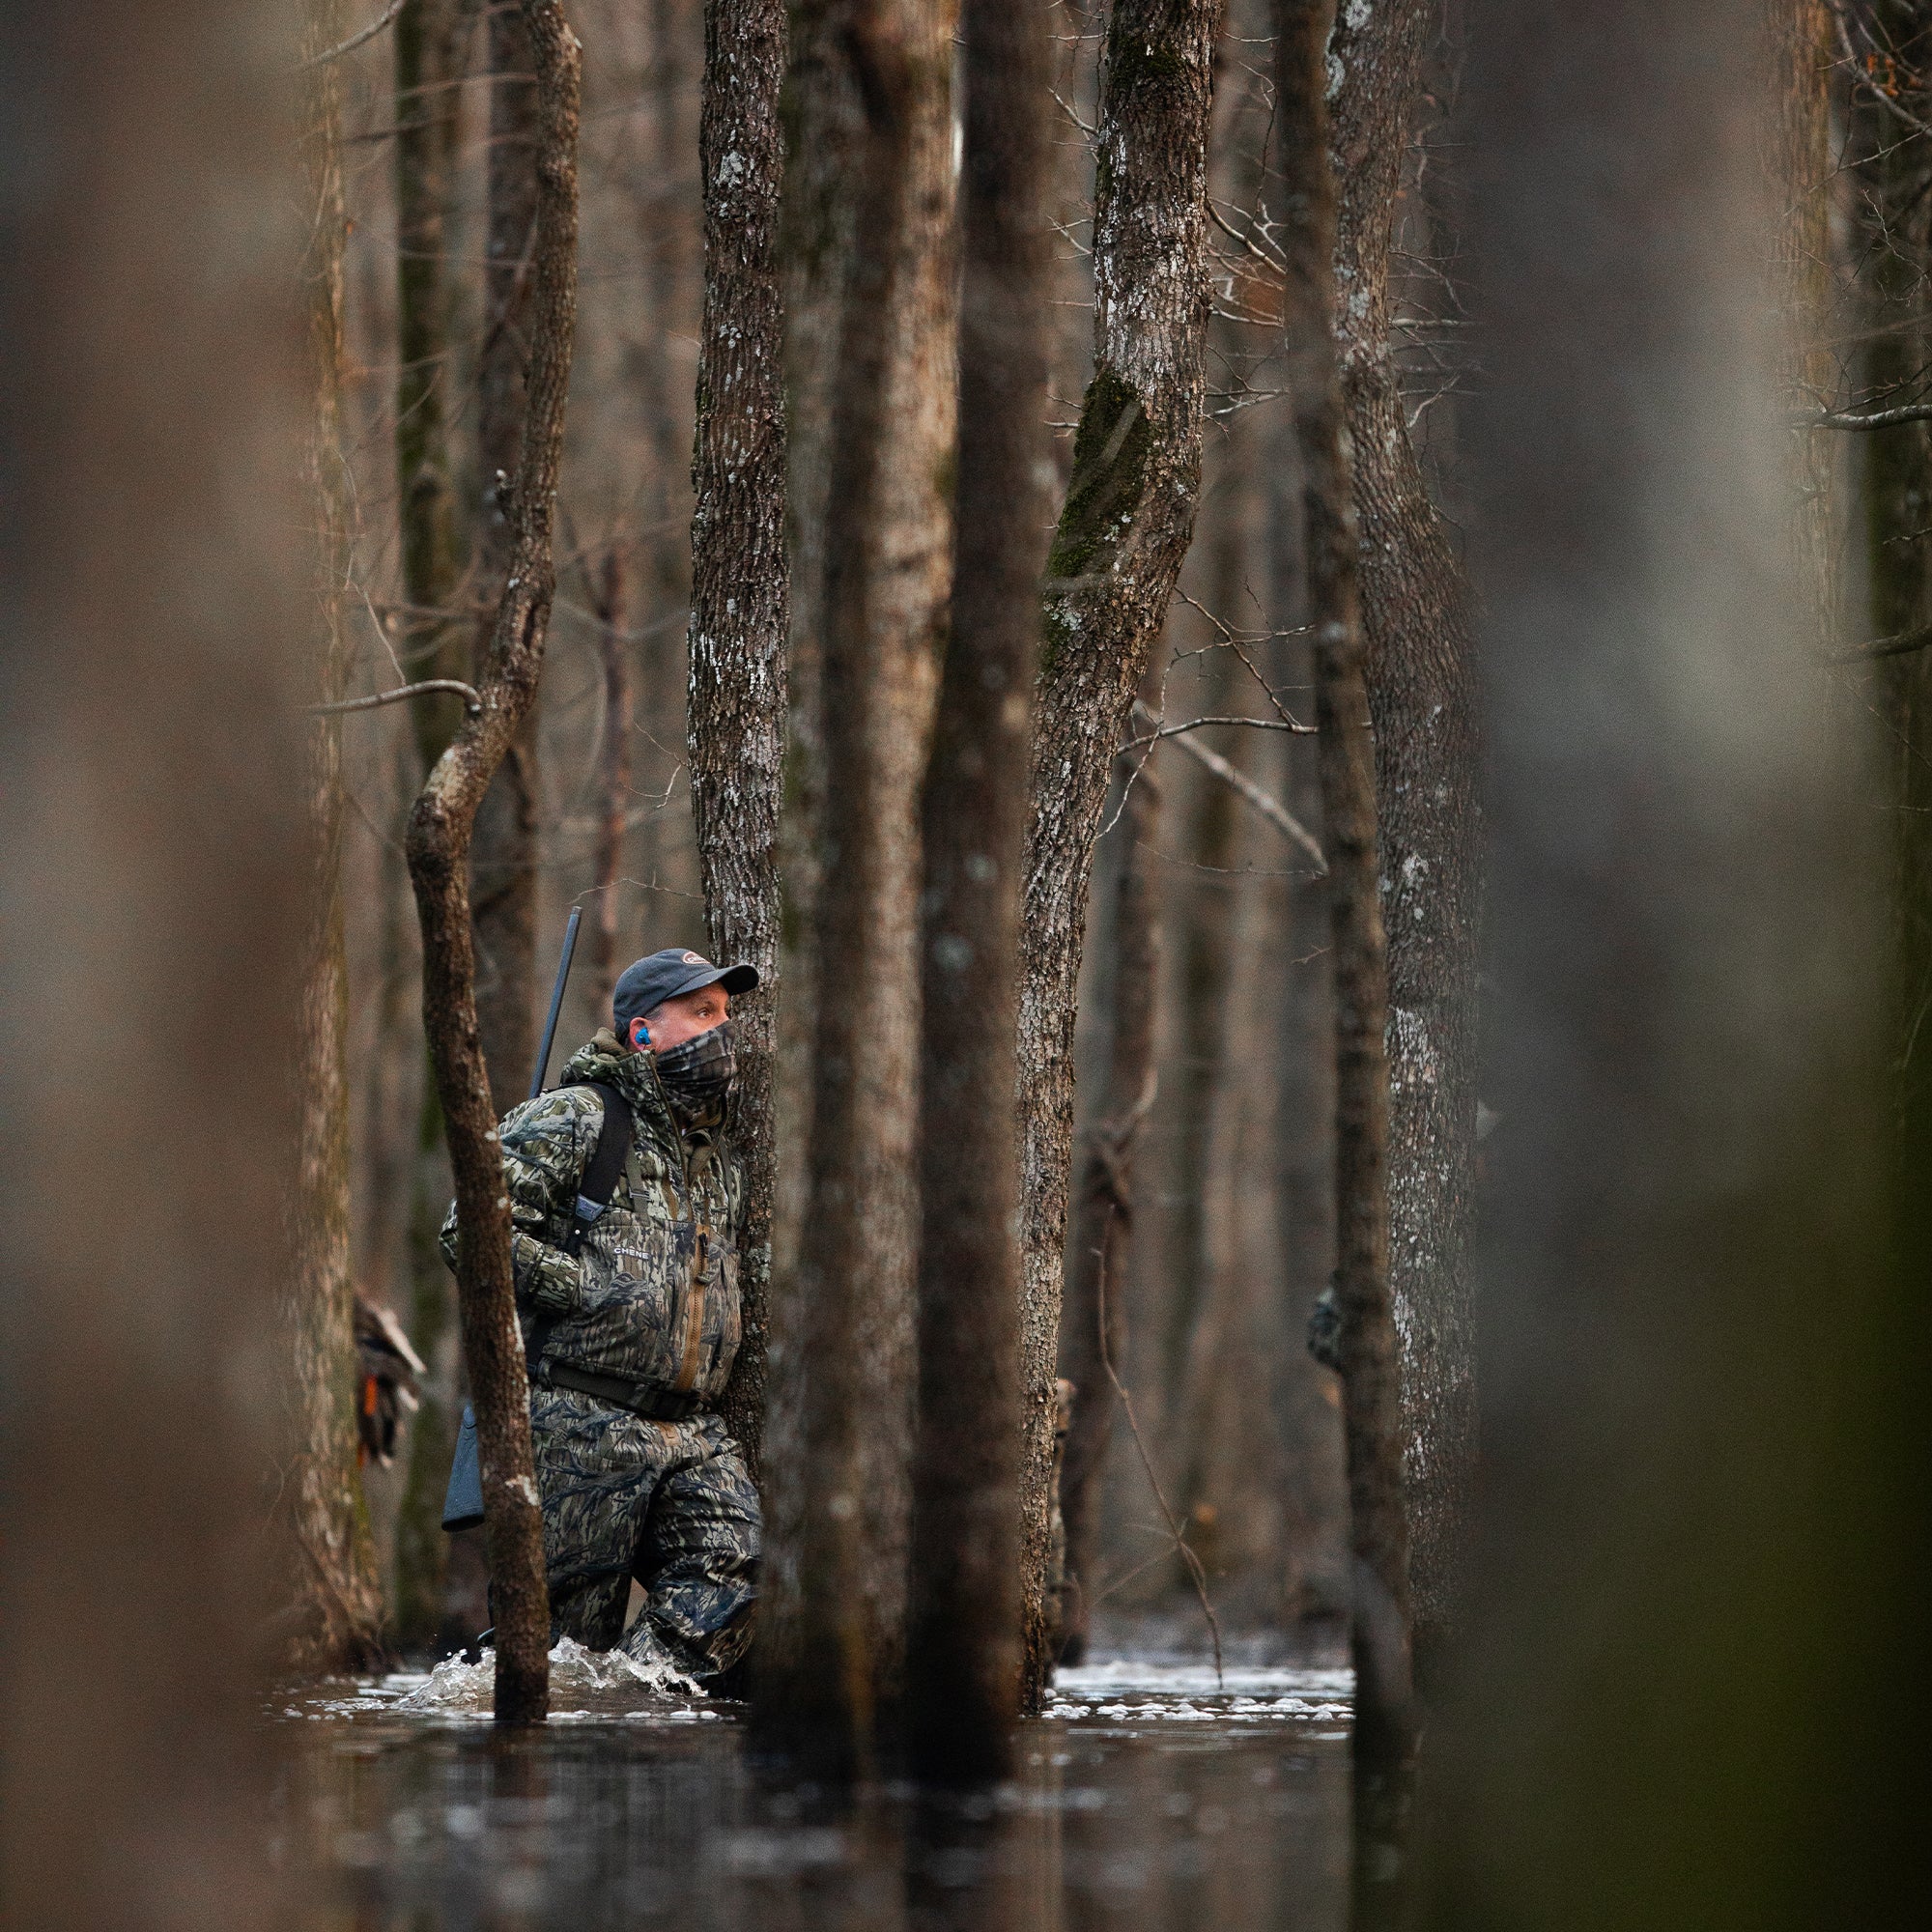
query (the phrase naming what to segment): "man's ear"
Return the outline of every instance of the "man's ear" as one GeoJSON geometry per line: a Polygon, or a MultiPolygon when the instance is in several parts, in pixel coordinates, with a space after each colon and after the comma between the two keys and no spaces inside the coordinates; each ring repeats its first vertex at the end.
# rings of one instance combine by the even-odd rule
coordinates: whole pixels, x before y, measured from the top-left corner
{"type": "Polygon", "coordinates": [[[649,1049],[651,1042],[649,1027],[645,1018],[638,1017],[631,1020],[627,1031],[630,1043],[634,1050],[642,1051],[649,1049]]]}

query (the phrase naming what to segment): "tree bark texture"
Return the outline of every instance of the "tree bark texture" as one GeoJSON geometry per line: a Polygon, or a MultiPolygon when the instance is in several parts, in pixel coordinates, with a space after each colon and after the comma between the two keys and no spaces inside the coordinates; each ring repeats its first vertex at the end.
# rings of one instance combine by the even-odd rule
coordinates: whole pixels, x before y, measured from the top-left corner
{"type": "MultiPolygon", "coordinates": [[[[348,979],[340,870],[343,788],[339,719],[317,717],[309,724],[310,915],[298,1030],[300,1128],[292,1202],[294,1263],[288,1285],[292,1442],[281,1490],[299,1568],[291,1579],[297,1617],[290,1633],[289,1661],[298,1671],[318,1675],[367,1669],[381,1661],[383,1606],[358,1471],[350,1221],[349,1102],[346,1058],[348,979]]],[[[314,633],[318,701],[334,701],[344,693],[350,654],[344,617],[351,563],[350,491],[342,440],[343,251],[346,230],[341,164],[341,82],[333,61],[306,69],[305,181],[312,218],[305,274],[314,401],[308,465],[315,523],[314,633]]],[[[305,51],[319,53],[341,39],[341,9],[329,0],[311,0],[305,20],[305,51]]]]}
{"type": "MultiPolygon", "coordinates": [[[[411,677],[469,677],[473,625],[458,612],[474,521],[458,487],[451,434],[458,363],[452,330],[456,277],[450,258],[457,198],[461,90],[476,30],[477,0],[410,0],[393,24],[396,212],[396,464],[400,563],[404,600],[402,663],[411,677]]],[[[411,1430],[408,1471],[398,1514],[394,1622],[396,1640],[407,1649],[428,1649],[445,1633],[444,1590],[450,1546],[440,1520],[454,1443],[458,1396],[453,1287],[435,1239],[449,1185],[434,1075],[425,1057],[410,1205],[411,1334],[430,1370],[411,1430]]],[[[461,699],[445,695],[413,699],[410,707],[418,786],[463,720],[461,699]]]]}
{"type": "Polygon", "coordinates": [[[1770,1927],[1906,1922],[1918,1915],[1920,1807],[1907,1793],[1922,1756],[1926,1294],[1886,1251],[1880,833],[1863,709],[1832,702],[1783,498],[1787,340],[1769,236],[1787,190],[1764,166],[1764,8],[1490,0],[1470,50],[1464,139],[1485,157],[1464,228],[1487,381],[1472,422],[1494,847],[1493,1151],[1486,1200],[1482,1566],[1457,1638],[1465,1697],[1443,1732],[1436,1924],[1770,1927]],[[1633,1682],[1669,1728],[1630,1722],[1633,1682]]]}
{"type": "Polygon", "coordinates": [[[6,1692],[0,1703],[0,1911],[11,1927],[241,1932],[282,1923],[290,1904],[267,1856],[261,1800],[272,1777],[261,1717],[272,1544],[262,1534],[287,1361],[282,1307],[294,1265],[285,1210],[300,1136],[297,1083],[311,864],[304,706],[315,692],[313,513],[302,462],[316,422],[299,279],[312,238],[295,63],[298,13],[196,0],[101,5],[0,14],[0,72],[9,97],[6,244],[0,255],[6,485],[0,503],[0,748],[11,810],[0,855],[1,1140],[11,1195],[0,1236],[6,1386],[0,1543],[6,1692]],[[79,1041],[97,1041],[113,1064],[81,1073],[79,1041]]]}
{"type": "Polygon", "coordinates": [[[1205,333],[1208,316],[1206,156],[1221,0],[1118,0],[1108,24],[1095,151],[1094,257],[1095,279],[1094,373],[1083,403],[1071,478],[1049,554],[1031,772],[1022,938],[1019,1039],[1024,1273],[1021,1304],[1023,1707],[1040,1708],[1051,1665],[1045,1602],[1062,1278],[1073,1125],[1073,1031],[1092,857],[1113,756],[1186,553],[1199,488],[1205,333]]]}
{"type": "MultiPolygon", "coordinates": [[[[1154,1040],[1161,941],[1151,859],[1160,821],[1162,797],[1150,748],[1121,760],[1126,792],[1119,827],[1112,914],[1114,952],[1108,1000],[1108,1052],[1103,1094],[1082,1156],[1067,1258],[1059,1366],[1074,1389],[1060,1481],[1066,1572],[1058,1661],[1074,1665],[1086,1661],[1097,1576],[1103,1480],[1118,1399],[1106,1367],[1124,1365],[1128,1258],[1134,1232],[1135,1145],[1155,1094],[1154,1040]]],[[[1153,679],[1148,679],[1148,696],[1158,697],[1153,679]]]]}
{"type": "Polygon", "coordinates": [[[789,582],[785,531],[784,305],[779,244],[784,144],[780,110],[788,46],[784,0],[708,0],[699,143],[704,200],[705,259],[693,481],[689,730],[692,792],[709,936],[716,959],[752,962],[762,976],[759,991],[733,1004],[740,1044],[733,1128],[747,1181],[746,1218],[739,1241],[742,1341],[722,1411],[757,1477],[763,1417],[777,1162],[774,1117],[775,1017],[781,990],[779,822],[783,792],[789,582]]]}
{"type": "MultiPolygon", "coordinates": [[[[1775,213],[1774,254],[1777,285],[1785,312],[1784,400],[1794,418],[1803,421],[1835,386],[1834,359],[1825,340],[1826,306],[1831,291],[1831,99],[1829,82],[1834,52],[1828,0],[1775,0],[1766,16],[1772,84],[1767,130],[1767,165],[1783,191],[1775,213]]],[[[1838,438],[1833,432],[1794,428],[1789,437],[1789,514],[1819,650],[1829,650],[1835,630],[1832,530],[1838,438]]]]}
{"type": "Polygon", "coordinates": [[[632,789],[631,736],[635,723],[630,641],[624,637],[627,604],[623,553],[613,544],[605,554],[596,574],[592,593],[602,681],[603,714],[599,749],[593,891],[595,895],[586,990],[590,1006],[603,1025],[611,1013],[616,977],[622,969],[619,959],[618,886],[632,789]]]}
{"type": "MultiPolygon", "coordinates": [[[[474,562],[482,600],[474,651],[479,670],[488,658],[518,544],[512,504],[527,413],[527,388],[535,329],[534,298],[540,115],[529,37],[519,5],[497,3],[489,14],[490,112],[487,173],[488,214],[482,341],[478,358],[477,449],[480,494],[474,562]]],[[[481,1043],[493,1098],[499,1117],[526,1095],[535,1052],[535,903],[538,794],[535,690],[479,807],[470,857],[475,993],[481,1043]]]]}
{"type": "Polygon", "coordinates": [[[1353,1571],[1354,1753],[1358,1795],[1412,1752],[1407,1529],[1405,1511],[1400,1365],[1391,1298],[1389,1237],[1390,1074],[1385,1035],[1389,985],[1378,870],[1375,770],[1357,585],[1358,543],[1343,393],[1333,333],[1336,183],[1328,149],[1325,57],[1333,0],[1277,0],[1276,92],[1280,152],[1286,192],[1283,226],[1285,356],[1301,454],[1308,621],[1313,639],[1335,988],[1337,1298],[1353,1571]]]}
{"type": "MultiPolygon", "coordinates": [[[[787,411],[786,509],[790,596],[784,801],[780,826],[781,1001],[778,1014],[775,1099],[779,1146],[774,1222],[774,1293],[782,1294],[793,1277],[803,1221],[815,991],[811,939],[823,868],[824,756],[821,624],[830,480],[832,400],[857,211],[842,191],[862,114],[850,64],[840,59],[825,9],[796,11],[790,22],[787,84],[781,101],[786,155],[781,230],[787,411]]],[[[773,1409],[766,1426],[785,1433],[792,1418],[773,1409]]]]}
{"type": "Polygon", "coordinates": [[[1424,1669],[1452,1615],[1458,1552],[1463,1545],[1476,1444],[1474,1349],[1468,1267],[1476,1096],[1476,986],[1482,844],[1476,681],[1465,572],[1428,492],[1408,432],[1391,355],[1390,245],[1403,159],[1426,43],[1437,20],[1437,0],[1378,0],[1341,8],[1330,43],[1333,156],[1339,185],[1336,319],[1361,549],[1360,588],[1377,771],[1382,896],[1389,977],[1391,1280],[1399,1333],[1417,1641],[1424,1669]]]}
{"type": "Polygon", "coordinates": [[[819,986],[838,991],[815,1011],[806,1208],[795,1293],[781,1308],[799,1326],[773,1349],[772,1375],[796,1377],[801,1457],[771,1458],[766,1478],[778,1496],[761,1625],[754,1722],[767,1743],[837,1780],[862,1771],[872,1752],[874,1711],[896,1700],[902,1654],[914,1339],[915,1152],[918,1072],[918,791],[924,765],[951,567],[950,462],[956,407],[950,79],[952,12],[945,0],[829,0],[802,11],[800,37],[824,65],[800,66],[799,90],[822,79],[856,90],[863,115],[832,190],[851,203],[854,228],[830,410],[830,473],[822,605],[825,869],[811,935],[819,986]]]}
{"type": "Polygon", "coordinates": [[[1044,8],[1014,8],[1006,0],[964,0],[957,494],[952,608],[923,812],[918,1427],[907,1666],[907,1746],[915,1775],[951,1786],[997,1781],[1011,1770],[1019,1684],[1017,1226],[1015,1009],[1023,845],[1039,587],[1051,510],[1046,421],[1051,281],[1047,190],[1052,22],[1044,8]]]}
{"type": "MultiPolygon", "coordinates": [[[[404,615],[400,657],[411,678],[465,678],[469,666],[468,628],[451,614],[463,576],[464,534],[449,440],[454,361],[451,335],[452,282],[448,230],[454,200],[462,77],[476,0],[408,0],[392,26],[394,59],[397,355],[395,448],[404,615]]],[[[411,719],[425,772],[462,721],[461,701],[451,694],[413,700],[411,719]]]]}
{"type": "Polygon", "coordinates": [[[495,1709],[499,1722],[541,1720],[547,1711],[549,1625],[539,1502],[532,1472],[526,1379],[511,1273],[509,1215],[475,998],[468,860],[477,808],[534,701],[554,584],[554,520],[575,319],[580,48],[555,0],[524,0],[523,16],[535,76],[537,197],[530,256],[526,406],[517,475],[501,501],[511,536],[508,574],[477,684],[480,702],[429,774],[412,813],[406,845],[423,936],[423,1003],[457,1193],[459,1311],[479,1441],[497,1655],[495,1709]]]}

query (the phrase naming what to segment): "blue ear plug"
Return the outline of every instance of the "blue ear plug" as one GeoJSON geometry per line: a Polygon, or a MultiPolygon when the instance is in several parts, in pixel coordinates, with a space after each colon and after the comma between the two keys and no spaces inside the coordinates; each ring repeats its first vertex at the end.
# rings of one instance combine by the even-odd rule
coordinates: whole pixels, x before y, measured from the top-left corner
{"type": "Polygon", "coordinates": [[[642,1018],[637,1018],[631,1022],[629,1031],[631,1043],[634,1049],[641,1051],[649,1048],[651,1042],[649,1029],[646,1021],[642,1018]]]}

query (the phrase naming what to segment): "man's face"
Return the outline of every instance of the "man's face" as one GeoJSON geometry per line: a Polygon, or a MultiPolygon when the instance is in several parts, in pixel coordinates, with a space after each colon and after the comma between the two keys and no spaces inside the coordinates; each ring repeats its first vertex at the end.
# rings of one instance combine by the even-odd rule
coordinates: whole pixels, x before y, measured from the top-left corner
{"type": "Polygon", "coordinates": [[[729,996],[721,985],[713,985],[668,1000],[648,1017],[651,1050],[660,1054],[722,1024],[728,1016],[729,996]]]}

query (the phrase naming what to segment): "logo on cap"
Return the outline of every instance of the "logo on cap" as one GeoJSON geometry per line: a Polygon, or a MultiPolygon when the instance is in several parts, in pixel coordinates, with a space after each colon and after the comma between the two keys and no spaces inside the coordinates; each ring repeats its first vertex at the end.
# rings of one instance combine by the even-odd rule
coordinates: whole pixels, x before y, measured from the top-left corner
{"type": "Polygon", "coordinates": [[[705,963],[700,955],[687,951],[682,955],[683,963],[694,964],[701,964],[705,963]]]}

